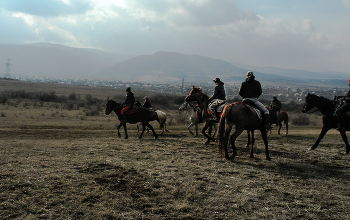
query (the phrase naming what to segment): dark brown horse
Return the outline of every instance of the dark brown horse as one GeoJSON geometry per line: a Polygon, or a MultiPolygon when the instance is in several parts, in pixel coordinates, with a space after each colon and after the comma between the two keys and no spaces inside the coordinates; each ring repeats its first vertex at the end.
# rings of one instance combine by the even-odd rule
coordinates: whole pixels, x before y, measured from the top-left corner
{"type": "MultiPolygon", "coordinates": [[[[306,102],[302,109],[303,114],[304,113],[312,113],[318,110],[322,113],[323,117],[323,126],[320,134],[318,138],[314,144],[310,149],[312,150],[316,149],[319,144],[321,140],[329,130],[333,128],[337,128],[338,123],[337,118],[334,114],[334,111],[336,107],[336,103],[332,100],[319,96],[313,94],[309,94],[305,97],[306,102]]],[[[348,140],[346,135],[346,131],[339,131],[346,146],[346,151],[347,155],[350,152],[350,148],[348,140]]],[[[348,117],[345,117],[346,122],[347,126],[347,132],[348,130],[349,132],[350,128],[349,126],[350,122],[348,117]]]]}
{"type": "MultiPolygon", "coordinates": [[[[288,125],[289,118],[287,112],[283,111],[280,112],[279,122],[278,125],[277,124],[277,118],[275,112],[270,108],[266,106],[265,106],[269,111],[269,120],[271,125],[274,124],[276,124],[278,126],[278,135],[280,135],[280,131],[282,127],[282,123],[284,123],[286,127],[286,131],[285,135],[289,134],[288,133],[289,123],[288,125]]],[[[270,130],[270,136],[271,134],[271,128],[270,130]]]]}
{"type": "MultiPolygon", "coordinates": [[[[219,123],[208,119],[212,116],[208,113],[208,109],[207,102],[209,100],[209,96],[203,93],[201,89],[193,86],[193,88],[185,99],[186,102],[196,101],[198,103],[199,107],[202,111],[203,122],[204,121],[205,122],[204,126],[201,131],[203,135],[207,138],[206,144],[210,144],[210,141],[215,141],[215,137],[211,136],[212,129],[212,125],[214,125],[214,123],[219,123]],[[206,132],[208,129],[208,135],[206,132]]],[[[221,113],[219,113],[220,117],[221,113]]]]}
{"type": "MultiPolygon", "coordinates": [[[[152,125],[149,124],[150,121],[154,121],[155,120],[159,121],[157,113],[149,109],[140,107],[141,108],[136,108],[132,109],[125,113],[127,120],[128,123],[133,124],[140,122],[142,123],[142,131],[138,138],[141,139],[145,130],[146,125],[153,133],[156,140],[158,136],[154,130],[152,125]]],[[[118,137],[122,137],[119,131],[120,127],[123,126],[125,133],[125,139],[129,138],[128,137],[126,125],[126,123],[122,123],[122,119],[121,110],[122,110],[124,106],[123,105],[112,100],[108,100],[106,104],[105,114],[108,115],[113,111],[115,112],[121,122],[120,123],[117,127],[118,133],[118,137]]]]}
{"type": "Polygon", "coordinates": [[[237,153],[235,146],[235,142],[238,136],[246,129],[248,133],[248,140],[250,140],[250,134],[251,136],[251,144],[250,157],[254,159],[253,151],[253,147],[255,142],[254,133],[255,130],[260,130],[264,143],[265,147],[265,151],[266,159],[270,160],[268,148],[267,131],[262,123],[257,111],[250,106],[244,103],[236,102],[226,106],[221,116],[219,127],[219,146],[220,154],[224,156],[227,160],[228,158],[234,159],[237,153]],[[232,146],[233,152],[231,156],[229,157],[227,148],[229,137],[232,146]],[[235,125],[235,129],[234,133],[230,136],[233,125],[235,125]]]}

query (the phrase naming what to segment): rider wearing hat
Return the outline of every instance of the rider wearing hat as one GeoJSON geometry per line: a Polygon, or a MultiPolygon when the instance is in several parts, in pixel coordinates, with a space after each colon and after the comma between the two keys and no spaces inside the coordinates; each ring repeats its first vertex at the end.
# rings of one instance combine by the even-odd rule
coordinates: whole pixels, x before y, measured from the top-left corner
{"type": "Polygon", "coordinates": [[[279,123],[280,111],[282,105],[280,101],[278,100],[276,96],[274,96],[270,104],[270,107],[275,114],[276,118],[276,124],[278,127],[279,123]]]}
{"type": "Polygon", "coordinates": [[[144,101],[141,106],[142,107],[149,109],[153,109],[152,108],[151,102],[150,102],[148,97],[146,95],[144,98],[144,101]]]}
{"type": "Polygon", "coordinates": [[[132,108],[135,102],[135,98],[133,92],[132,94],[131,89],[129,86],[126,90],[126,95],[125,102],[122,103],[122,105],[126,105],[121,111],[122,118],[121,122],[124,123],[126,123],[127,119],[125,114],[128,110],[132,108]]]}
{"type": "MultiPolygon", "coordinates": [[[[343,105],[335,111],[339,125],[338,123],[338,127],[337,130],[342,131],[346,131],[347,129],[343,115],[343,113],[348,112],[346,111],[350,110],[350,88],[344,97],[343,95],[343,97],[345,101],[343,105]]],[[[350,87],[350,78],[348,82],[349,84],[350,87]]]]}
{"type": "Polygon", "coordinates": [[[259,96],[262,94],[262,90],[261,85],[259,81],[255,80],[255,77],[252,71],[248,71],[246,75],[246,80],[242,83],[239,91],[239,95],[243,97],[243,103],[245,101],[244,100],[248,100],[252,101],[257,108],[264,114],[263,119],[264,124],[266,129],[270,129],[269,122],[269,110],[259,101],[258,100],[259,96]]]}
{"type": "Polygon", "coordinates": [[[226,101],[226,96],[224,87],[224,83],[218,78],[217,78],[213,80],[216,86],[215,87],[214,94],[209,98],[208,103],[209,103],[208,107],[209,111],[211,114],[212,115],[211,120],[217,120],[216,115],[216,107],[220,105],[226,101]]]}

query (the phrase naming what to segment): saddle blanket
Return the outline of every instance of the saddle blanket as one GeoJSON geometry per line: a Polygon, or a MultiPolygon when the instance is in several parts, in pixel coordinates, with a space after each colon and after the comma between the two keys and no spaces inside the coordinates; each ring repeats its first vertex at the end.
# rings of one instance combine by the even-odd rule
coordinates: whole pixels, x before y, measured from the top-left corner
{"type": "Polygon", "coordinates": [[[129,110],[125,113],[128,114],[132,114],[136,112],[138,108],[133,108],[129,110]]]}

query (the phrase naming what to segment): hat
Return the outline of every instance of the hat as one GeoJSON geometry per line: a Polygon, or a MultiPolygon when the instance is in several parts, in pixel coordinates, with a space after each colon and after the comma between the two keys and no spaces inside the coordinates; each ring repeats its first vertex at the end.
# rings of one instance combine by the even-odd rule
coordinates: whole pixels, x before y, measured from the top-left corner
{"type": "Polygon", "coordinates": [[[273,99],[277,99],[277,97],[275,96],[273,96],[273,99]]]}
{"type": "Polygon", "coordinates": [[[146,96],[145,95],[144,99],[148,100],[148,97],[146,96]]]}
{"type": "Polygon", "coordinates": [[[216,84],[217,83],[221,82],[219,78],[217,78],[213,80],[216,84]]]}
{"type": "Polygon", "coordinates": [[[246,75],[246,76],[250,78],[250,77],[254,77],[254,75],[252,71],[248,71],[246,75]]]}
{"type": "Polygon", "coordinates": [[[126,92],[131,92],[131,88],[129,86],[126,90],[126,92]]]}

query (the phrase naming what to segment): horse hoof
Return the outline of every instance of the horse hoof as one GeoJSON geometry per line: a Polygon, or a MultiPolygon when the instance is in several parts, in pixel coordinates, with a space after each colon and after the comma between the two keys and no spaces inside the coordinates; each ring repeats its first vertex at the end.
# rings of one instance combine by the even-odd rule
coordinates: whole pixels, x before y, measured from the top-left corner
{"type": "Polygon", "coordinates": [[[269,157],[267,157],[266,160],[271,161],[271,158],[269,157]]]}
{"type": "Polygon", "coordinates": [[[125,137],[125,139],[128,139],[128,137],[125,137]]]}
{"type": "Polygon", "coordinates": [[[313,147],[309,148],[310,152],[312,150],[315,150],[315,148],[311,148],[313,147]]]}

